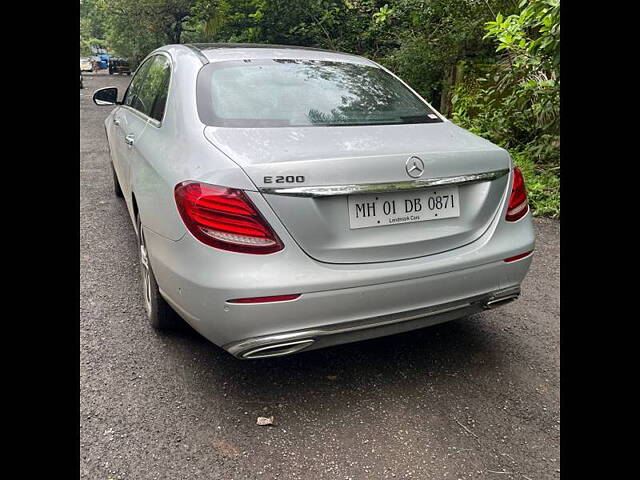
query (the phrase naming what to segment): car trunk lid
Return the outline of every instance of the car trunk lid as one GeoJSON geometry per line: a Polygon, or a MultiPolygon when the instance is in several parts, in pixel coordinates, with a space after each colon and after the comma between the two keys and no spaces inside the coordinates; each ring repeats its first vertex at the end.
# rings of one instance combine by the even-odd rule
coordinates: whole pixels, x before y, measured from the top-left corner
{"type": "Polygon", "coordinates": [[[504,202],[509,178],[510,158],[506,151],[448,122],[441,123],[375,126],[270,128],[235,128],[205,127],[205,137],[241,167],[255,184],[293,238],[308,255],[319,261],[333,263],[365,263],[401,260],[435,254],[461,247],[474,241],[484,233],[504,202]],[[365,228],[351,228],[349,212],[349,192],[356,196],[354,201],[367,198],[371,192],[388,195],[392,192],[406,192],[395,196],[401,206],[404,199],[413,199],[416,193],[439,194],[440,182],[458,190],[459,216],[411,223],[401,223],[365,228]],[[406,164],[411,157],[419,157],[425,172],[416,180],[408,175],[406,164]]]}

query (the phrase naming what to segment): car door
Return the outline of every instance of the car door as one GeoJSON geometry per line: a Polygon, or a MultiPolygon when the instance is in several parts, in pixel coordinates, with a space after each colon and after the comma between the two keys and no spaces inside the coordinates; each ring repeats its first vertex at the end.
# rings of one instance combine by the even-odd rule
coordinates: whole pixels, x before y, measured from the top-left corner
{"type": "Polygon", "coordinates": [[[159,191],[164,191],[162,178],[157,173],[163,168],[159,163],[163,156],[163,146],[167,140],[167,132],[163,130],[164,111],[167,99],[171,70],[171,63],[169,57],[163,54],[157,54],[152,58],[147,71],[136,93],[135,99],[132,105],[135,109],[136,118],[130,118],[130,137],[124,139],[128,149],[126,157],[129,163],[128,188],[135,191],[135,195],[141,214],[143,223],[154,221],[152,217],[166,210],[166,201],[173,208],[172,195],[159,195],[159,191]],[[154,208],[147,208],[152,204],[154,208]]]}
{"type": "MultiPolygon", "coordinates": [[[[128,174],[123,167],[129,163],[122,157],[127,154],[125,140],[125,131],[124,126],[126,122],[124,106],[118,106],[109,117],[105,125],[108,131],[108,140],[112,163],[120,183],[122,187],[128,174]]],[[[133,81],[125,94],[123,104],[126,99],[131,97],[133,90],[133,81]]]]}
{"type": "Polygon", "coordinates": [[[114,141],[111,150],[115,152],[114,159],[114,166],[122,189],[128,204],[131,200],[130,170],[136,139],[140,142],[147,122],[147,114],[144,102],[140,98],[141,88],[154,57],[150,57],[137,70],[125,94],[122,106],[113,114],[114,130],[114,141]]]}

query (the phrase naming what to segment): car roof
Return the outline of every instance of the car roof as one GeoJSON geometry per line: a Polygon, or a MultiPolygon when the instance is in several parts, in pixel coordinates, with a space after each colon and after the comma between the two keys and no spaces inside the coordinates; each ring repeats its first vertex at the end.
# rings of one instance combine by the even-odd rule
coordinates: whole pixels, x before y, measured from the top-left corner
{"type": "MultiPolygon", "coordinates": [[[[274,58],[285,59],[336,61],[361,64],[377,65],[373,62],[363,57],[346,53],[309,47],[285,45],[239,43],[198,43],[194,44],[184,44],[179,46],[188,48],[198,55],[204,63],[232,60],[257,59],[270,59],[274,58]]],[[[170,50],[178,45],[168,45],[162,49],[170,50]]]]}

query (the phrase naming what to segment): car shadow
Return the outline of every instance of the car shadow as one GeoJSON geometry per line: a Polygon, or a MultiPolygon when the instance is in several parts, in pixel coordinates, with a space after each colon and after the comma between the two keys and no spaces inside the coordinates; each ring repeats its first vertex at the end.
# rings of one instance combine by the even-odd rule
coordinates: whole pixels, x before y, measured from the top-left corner
{"type": "Polygon", "coordinates": [[[340,392],[359,391],[374,395],[383,392],[389,393],[401,388],[404,396],[421,395],[426,385],[440,384],[439,388],[464,388],[464,383],[470,378],[480,378],[488,372],[506,368],[504,356],[492,329],[486,325],[484,312],[470,317],[402,334],[325,348],[283,357],[255,360],[240,360],[205,339],[185,323],[169,334],[178,357],[196,356],[197,360],[193,365],[193,373],[200,380],[193,386],[204,389],[203,395],[219,395],[222,388],[228,409],[243,408],[256,414],[266,411],[273,412],[293,404],[300,408],[304,398],[304,409],[333,401],[340,392]]]}

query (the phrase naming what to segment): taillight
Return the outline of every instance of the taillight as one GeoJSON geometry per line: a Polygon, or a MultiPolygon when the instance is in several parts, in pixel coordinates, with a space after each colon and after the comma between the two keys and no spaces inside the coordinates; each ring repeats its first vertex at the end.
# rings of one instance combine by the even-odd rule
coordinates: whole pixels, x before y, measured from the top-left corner
{"type": "Polygon", "coordinates": [[[527,194],[523,174],[517,166],[513,171],[513,183],[508,205],[506,220],[510,222],[515,222],[527,214],[528,210],[527,194]]]}
{"type": "Polygon", "coordinates": [[[178,210],[186,227],[198,240],[212,247],[235,252],[258,254],[267,254],[282,250],[284,246],[282,242],[247,196],[242,190],[222,187],[191,181],[187,181],[176,185],[174,192],[178,210]]]}

